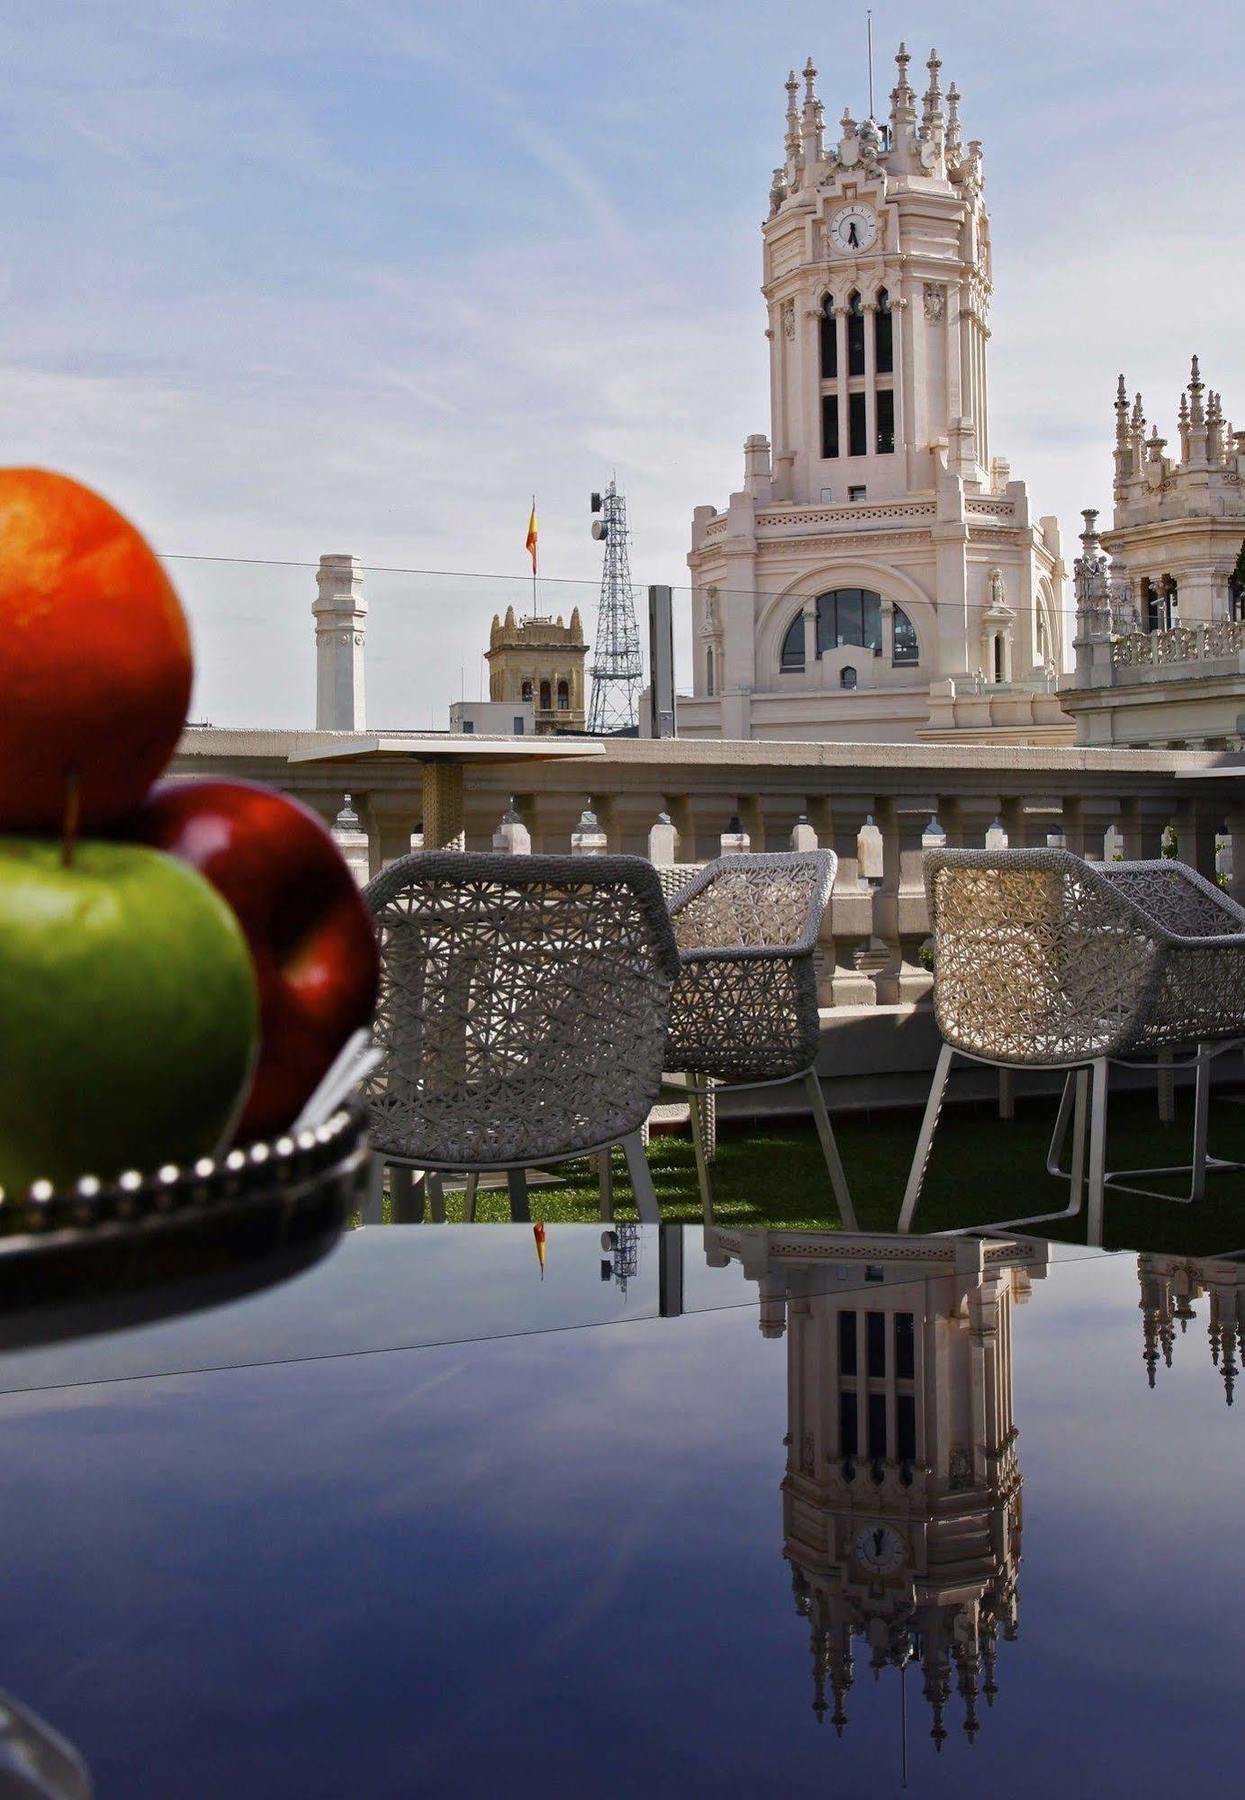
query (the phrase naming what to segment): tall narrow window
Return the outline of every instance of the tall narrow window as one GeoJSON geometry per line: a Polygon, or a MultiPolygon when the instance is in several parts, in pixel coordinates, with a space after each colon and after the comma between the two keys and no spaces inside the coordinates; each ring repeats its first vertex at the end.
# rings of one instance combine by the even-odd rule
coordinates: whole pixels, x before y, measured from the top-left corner
{"type": "Polygon", "coordinates": [[[521,700],[529,702],[533,699],[533,685],[531,679],[523,679],[521,686],[521,700]]]}
{"type": "Polygon", "coordinates": [[[877,441],[876,446],[877,452],[881,454],[893,454],[895,447],[895,425],[894,392],[890,389],[879,389],[876,396],[877,441]]]}
{"type": "Polygon", "coordinates": [[[881,1393],[870,1393],[867,1400],[868,1414],[868,1458],[885,1460],[887,1456],[887,1432],[886,1395],[881,1393]]]}
{"type": "Polygon", "coordinates": [[[540,682],[539,699],[540,710],[547,711],[552,710],[551,685],[547,679],[540,682]]]}
{"type": "Polygon", "coordinates": [[[557,685],[557,705],[559,710],[569,710],[570,703],[569,692],[569,683],[565,680],[560,680],[557,685]]]}
{"type": "Polygon", "coordinates": [[[848,300],[847,328],[848,376],[862,376],[865,372],[865,318],[860,293],[854,291],[848,300]]]}
{"type": "Polygon", "coordinates": [[[867,454],[866,396],[862,391],[848,395],[849,411],[849,455],[855,457],[867,454]]]}
{"type": "Polygon", "coordinates": [[[870,1378],[877,1379],[885,1378],[886,1372],[886,1314],[879,1312],[868,1312],[866,1316],[866,1345],[867,1373],[870,1378]]]}
{"type": "Polygon", "coordinates": [[[832,301],[828,295],[823,303],[820,319],[820,371],[822,380],[830,380],[837,377],[837,321],[832,310],[832,301]]]}
{"type": "Polygon", "coordinates": [[[893,320],[887,290],[881,288],[877,297],[877,309],[875,315],[875,365],[878,374],[893,372],[893,320]]]}
{"type": "Polygon", "coordinates": [[[894,1319],[895,1374],[898,1380],[910,1380],[914,1378],[914,1315],[910,1313],[896,1313],[894,1319]]]}
{"type": "Polygon", "coordinates": [[[916,1458],[916,1424],[914,1395],[899,1394],[896,1399],[896,1455],[901,1462],[914,1462],[916,1458]]]}
{"type": "Polygon", "coordinates": [[[839,1346],[839,1364],[840,1374],[845,1377],[854,1377],[857,1372],[857,1346],[856,1315],[855,1311],[843,1311],[838,1314],[839,1346]]]}
{"type": "Polygon", "coordinates": [[[840,455],[839,440],[839,415],[837,394],[831,393],[822,396],[822,458],[836,458],[840,455]]]}
{"type": "Polygon", "coordinates": [[[841,1456],[855,1458],[859,1452],[857,1398],[853,1392],[840,1393],[839,1446],[841,1456]]]}
{"type": "Polygon", "coordinates": [[[713,697],[715,692],[715,661],[713,647],[709,646],[706,652],[706,691],[708,697],[713,697]]]}

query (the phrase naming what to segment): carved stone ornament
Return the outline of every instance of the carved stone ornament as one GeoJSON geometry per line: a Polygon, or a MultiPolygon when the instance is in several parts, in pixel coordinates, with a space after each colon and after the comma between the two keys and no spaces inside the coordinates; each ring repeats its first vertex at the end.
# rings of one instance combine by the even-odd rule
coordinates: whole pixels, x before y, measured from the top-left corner
{"type": "Polygon", "coordinates": [[[946,310],[946,289],[943,284],[928,281],[923,284],[924,315],[927,321],[933,323],[943,322],[946,310]]]}
{"type": "Polygon", "coordinates": [[[782,327],[784,335],[787,339],[793,339],[795,332],[795,311],[793,299],[788,299],[783,302],[782,309],[782,327]]]}

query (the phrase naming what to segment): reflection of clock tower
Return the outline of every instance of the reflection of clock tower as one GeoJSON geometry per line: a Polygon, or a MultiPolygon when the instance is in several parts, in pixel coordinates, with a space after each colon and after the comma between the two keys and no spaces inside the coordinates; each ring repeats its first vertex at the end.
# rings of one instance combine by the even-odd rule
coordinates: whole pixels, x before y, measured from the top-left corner
{"type": "Polygon", "coordinates": [[[1012,1304],[1028,1297],[1032,1276],[1045,1274],[1046,1251],[1033,1244],[931,1238],[904,1243],[834,1234],[716,1232],[706,1241],[711,1253],[736,1254],[762,1284],[762,1333],[788,1336],[788,1454],[783,1489],[784,1535],[797,1609],[810,1622],[815,1711],[843,1733],[859,1647],[873,1673],[919,1663],[937,1748],[946,1738],[945,1709],[957,1690],[970,1742],[979,1728],[978,1699],[993,1702],[998,1639],[1016,1636],[1021,1524],[1021,1483],[1012,1413],[1012,1304]]]}
{"type": "Polygon", "coordinates": [[[910,58],[902,46],[887,124],[845,114],[828,142],[812,64],[789,79],[784,165],[775,170],[763,236],[771,389],[770,435],[746,440],[744,485],[724,513],[701,506],[693,522],[695,700],[679,721],[692,735],[908,739],[949,732],[1026,741],[1071,738],[1049,679],[1063,665],[1062,570],[1056,521],[1033,519],[1026,490],[991,444],[986,369],[992,261],[980,142],[963,140],[955,84],[943,94],[937,52],[930,52],[927,89],[920,101],[908,81],[910,58]]]}

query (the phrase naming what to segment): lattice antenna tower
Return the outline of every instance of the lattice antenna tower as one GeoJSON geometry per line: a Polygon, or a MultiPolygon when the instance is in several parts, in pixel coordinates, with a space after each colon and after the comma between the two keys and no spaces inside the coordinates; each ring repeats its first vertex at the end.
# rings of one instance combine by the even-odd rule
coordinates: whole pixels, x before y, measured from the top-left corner
{"type": "Polygon", "coordinates": [[[604,544],[603,570],[594,653],[591,667],[592,687],[587,727],[589,734],[611,734],[636,729],[643,670],[634,597],[630,578],[626,502],[612,478],[604,494],[591,494],[592,536],[604,544]]]}

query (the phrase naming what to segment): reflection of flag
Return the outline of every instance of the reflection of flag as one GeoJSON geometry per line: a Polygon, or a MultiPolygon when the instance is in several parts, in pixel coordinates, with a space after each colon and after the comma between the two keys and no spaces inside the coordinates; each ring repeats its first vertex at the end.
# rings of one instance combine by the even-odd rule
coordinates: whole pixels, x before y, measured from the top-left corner
{"type": "Polygon", "coordinates": [[[538,532],[537,519],[534,496],[530,515],[525,547],[531,557],[533,574],[537,573],[537,558],[538,532]]]}
{"type": "Polygon", "coordinates": [[[546,1259],[546,1231],[543,1221],[536,1221],[533,1226],[533,1231],[537,1254],[543,1281],[546,1259]]]}

